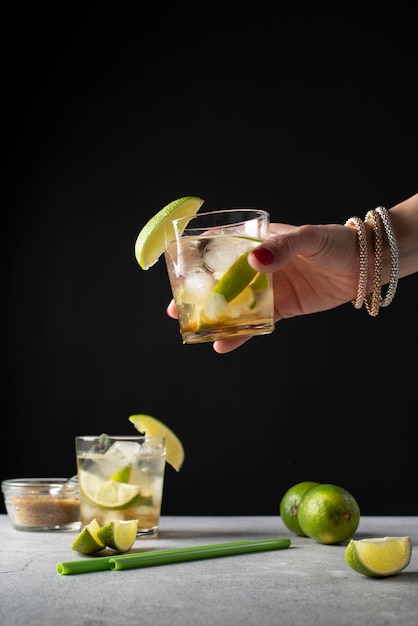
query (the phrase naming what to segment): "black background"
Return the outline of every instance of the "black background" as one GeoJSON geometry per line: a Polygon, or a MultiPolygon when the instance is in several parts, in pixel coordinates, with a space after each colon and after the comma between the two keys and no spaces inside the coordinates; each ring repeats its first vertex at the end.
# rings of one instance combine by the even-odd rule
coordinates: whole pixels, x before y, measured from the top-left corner
{"type": "Polygon", "coordinates": [[[167,203],[186,194],[204,197],[206,209],[255,205],[269,210],[272,220],[294,223],[344,222],[381,204],[388,208],[417,192],[417,51],[413,17],[396,8],[385,14],[378,3],[363,3],[360,13],[348,8],[277,8],[271,13],[271,4],[210,6],[183,12],[178,7],[141,13],[132,2],[116,8],[25,9],[6,13],[3,27],[8,36],[3,51],[4,156],[3,281],[5,297],[1,478],[75,474],[74,436],[78,434],[136,434],[127,416],[147,412],[168,424],[183,440],[187,458],[179,474],[167,465],[163,514],[277,514],[282,495],[295,481],[310,480],[340,484],[352,492],[364,514],[418,514],[416,492],[417,450],[412,431],[417,417],[417,274],[401,280],[394,302],[375,319],[347,304],[332,311],[280,322],[273,335],[254,339],[232,354],[216,355],[211,345],[182,346],[176,322],[164,313],[171,295],[163,259],[145,273],[134,260],[134,240],[145,222],[167,203]]]}

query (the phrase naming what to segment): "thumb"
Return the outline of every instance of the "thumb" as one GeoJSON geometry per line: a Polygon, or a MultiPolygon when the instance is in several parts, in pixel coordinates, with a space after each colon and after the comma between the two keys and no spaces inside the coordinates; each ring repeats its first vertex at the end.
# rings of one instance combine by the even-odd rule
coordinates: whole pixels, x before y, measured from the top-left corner
{"type": "Polygon", "coordinates": [[[261,245],[251,251],[248,256],[248,261],[251,267],[257,271],[262,272],[273,272],[278,270],[287,264],[294,255],[301,255],[307,257],[316,255],[323,250],[328,238],[327,227],[316,225],[292,226],[284,224],[272,224],[270,227],[270,235],[261,245]]]}

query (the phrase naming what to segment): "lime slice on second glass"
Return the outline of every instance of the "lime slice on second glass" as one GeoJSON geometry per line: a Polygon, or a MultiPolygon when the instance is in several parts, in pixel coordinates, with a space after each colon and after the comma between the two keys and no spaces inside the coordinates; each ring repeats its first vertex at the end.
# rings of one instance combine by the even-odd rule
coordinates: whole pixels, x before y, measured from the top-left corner
{"type": "Polygon", "coordinates": [[[201,198],[193,196],[186,196],[173,201],[164,207],[158,212],[147,222],[138,235],[135,245],[135,256],[138,263],[142,269],[146,270],[156,263],[163,252],[165,247],[166,235],[170,238],[174,238],[174,230],[172,224],[173,220],[190,215],[194,216],[205,201],[201,198]]]}

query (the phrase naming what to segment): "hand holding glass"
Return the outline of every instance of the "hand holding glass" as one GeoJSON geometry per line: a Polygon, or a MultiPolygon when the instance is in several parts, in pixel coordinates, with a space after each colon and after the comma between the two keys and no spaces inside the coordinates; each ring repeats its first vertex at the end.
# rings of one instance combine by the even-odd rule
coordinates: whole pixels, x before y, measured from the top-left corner
{"type": "Polygon", "coordinates": [[[268,237],[269,213],[260,209],[227,209],[217,211],[202,213],[173,220],[174,237],[166,240],[164,254],[174,300],[176,305],[183,343],[199,343],[234,337],[260,335],[274,332],[274,306],[271,274],[258,273],[250,267],[247,261],[248,252],[268,237]]]}

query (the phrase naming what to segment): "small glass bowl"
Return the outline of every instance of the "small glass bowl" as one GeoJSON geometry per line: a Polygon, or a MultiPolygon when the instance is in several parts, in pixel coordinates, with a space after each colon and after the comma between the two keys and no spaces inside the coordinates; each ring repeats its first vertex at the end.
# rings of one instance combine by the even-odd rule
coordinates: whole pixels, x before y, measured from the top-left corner
{"type": "Polygon", "coordinates": [[[7,512],[13,527],[18,530],[33,531],[72,531],[80,529],[79,490],[77,480],[63,478],[21,478],[19,479],[9,479],[2,481],[1,485],[7,512]]]}

